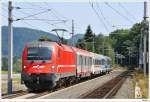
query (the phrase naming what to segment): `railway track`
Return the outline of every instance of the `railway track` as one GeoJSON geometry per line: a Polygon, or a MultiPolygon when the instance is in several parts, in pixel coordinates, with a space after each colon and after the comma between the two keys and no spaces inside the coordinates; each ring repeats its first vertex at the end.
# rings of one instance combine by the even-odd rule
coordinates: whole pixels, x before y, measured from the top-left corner
{"type": "MultiPolygon", "coordinates": [[[[118,88],[121,87],[121,86],[125,80],[127,78],[121,77],[124,76],[127,72],[124,73],[116,77],[103,85],[102,87],[95,89],[95,91],[91,91],[87,93],[80,96],[79,98],[110,98],[116,93],[118,88]],[[112,92],[108,91],[111,90],[112,90],[112,92]],[[115,88],[114,86],[115,84],[115,88]],[[97,94],[98,93],[100,94],[97,94]]],[[[71,85],[64,86],[57,88],[54,89],[50,91],[38,92],[36,92],[32,93],[34,92],[24,91],[20,91],[22,90],[13,93],[12,95],[6,95],[2,96],[2,99],[33,99],[38,98],[42,96],[44,96],[48,94],[51,94],[53,92],[69,87],[74,85],[88,80],[88,78],[84,78],[86,79],[83,79],[76,83],[74,83],[71,85]]],[[[98,77],[93,77],[92,79],[99,77],[97,76],[98,77]]]]}
{"type": "Polygon", "coordinates": [[[30,93],[28,91],[24,91],[20,90],[18,91],[14,91],[13,94],[9,95],[2,95],[2,99],[10,99],[14,98],[28,94],[30,93]]]}
{"type": "Polygon", "coordinates": [[[79,98],[86,99],[102,99],[113,98],[114,95],[115,97],[115,95],[118,91],[125,81],[127,77],[129,74],[128,70],[127,72],[125,72],[114,78],[107,82],[101,86],[93,90],[81,95],[79,98]]]}
{"type": "MultiPolygon", "coordinates": [[[[29,99],[33,99],[46,95],[59,90],[69,87],[82,82],[89,80],[89,78],[84,78],[75,83],[73,83],[70,85],[63,86],[54,88],[53,90],[40,92],[36,92],[24,91],[20,90],[18,91],[14,91],[13,94],[9,95],[5,94],[2,95],[2,99],[13,99],[17,98],[22,99],[22,98],[29,99]]],[[[95,76],[91,79],[93,79],[100,76],[99,74],[98,76],[95,76]]]]}

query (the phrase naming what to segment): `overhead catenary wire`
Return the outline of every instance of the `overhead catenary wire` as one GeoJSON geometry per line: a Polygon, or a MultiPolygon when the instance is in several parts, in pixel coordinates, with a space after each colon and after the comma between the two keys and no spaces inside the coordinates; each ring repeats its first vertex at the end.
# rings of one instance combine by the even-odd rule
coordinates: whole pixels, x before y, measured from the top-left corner
{"type": "MultiPolygon", "coordinates": [[[[56,25],[52,24],[49,22],[43,20],[43,22],[47,24],[52,26],[57,27],[56,25]]],[[[19,12],[25,15],[29,15],[30,14],[23,11],[18,10],[21,11],[19,12]]],[[[40,19],[38,17],[34,16],[32,16],[32,18],[36,19],[40,19]]],[[[24,20],[26,19],[21,19],[24,20]]],[[[16,18],[16,20],[17,20],[17,19],[16,18]]]]}
{"type": "MultiPolygon", "coordinates": [[[[55,17],[56,18],[59,20],[63,20],[61,19],[55,14],[54,13],[53,11],[55,10],[53,8],[49,8],[48,4],[47,3],[44,5],[48,6],[48,8],[46,7],[42,7],[38,5],[32,4],[32,6],[41,8],[42,9],[51,9],[51,12],[55,17]]],[[[70,29],[66,24],[65,22],[64,24],[66,27],[67,28],[70,30],[70,29]]],[[[66,18],[65,20],[67,21],[66,18]]]]}
{"type": "MultiPolygon", "coordinates": [[[[30,26],[34,28],[38,28],[40,27],[34,26],[34,25],[29,23],[25,21],[20,21],[23,22],[25,24],[30,26]]],[[[17,18],[17,16],[13,14],[12,13],[13,17],[13,20],[17,18]]],[[[2,9],[7,12],[8,12],[8,10],[4,8],[2,9]]],[[[6,19],[8,19],[8,16],[6,16],[6,19]]]]}
{"type": "Polygon", "coordinates": [[[125,6],[122,6],[124,5],[119,2],[118,5],[124,10],[126,14],[131,16],[134,21],[136,19],[134,15],[133,15],[127,10],[125,6]]]}
{"type": "Polygon", "coordinates": [[[89,3],[91,7],[97,16],[100,22],[102,22],[102,24],[103,24],[106,31],[106,32],[110,32],[109,31],[106,25],[103,20],[102,20],[100,15],[99,14],[95,9],[93,3],[89,1],[89,3]]]}
{"type": "Polygon", "coordinates": [[[96,2],[96,4],[98,8],[103,19],[107,24],[108,25],[111,27],[112,27],[112,24],[108,21],[104,15],[100,6],[98,2],[96,2]]]}
{"type": "MultiPolygon", "coordinates": [[[[59,15],[59,16],[65,19],[69,19],[68,18],[61,14],[57,11],[51,7],[52,11],[55,11],[53,12],[59,15]]],[[[47,5],[48,8],[49,6],[45,1],[44,4],[47,5]]],[[[57,15],[56,14],[56,16],[57,16],[57,15]]],[[[71,18],[71,20],[72,20],[72,19],[71,18]]]]}
{"type": "MultiPolygon", "coordinates": [[[[56,10],[51,7],[52,11],[51,10],[52,14],[57,18],[55,19],[61,20],[62,17],[64,19],[68,21],[70,20],[68,19],[64,16],[60,15],[56,10]],[[59,16],[56,15],[59,14],[59,16]],[[61,18],[60,19],[60,17],[61,17],[61,18]]],[[[71,28],[66,25],[66,23],[64,23],[64,26],[70,31],[71,31],[71,28]]],[[[49,6],[45,1],[44,3],[48,8],[49,6]]],[[[71,35],[71,32],[69,32],[70,33],[71,35]]]]}
{"type": "Polygon", "coordinates": [[[65,20],[65,22],[63,23],[65,27],[68,29],[68,33],[71,34],[70,30],[71,31],[71,28],[68,25],[65,24],[70,20],[68,19],[66,17],[61,15],[61,16],[59,15],[59,16],[57,16],[58,12],[53,8],[49,6],[48,3],[45,2],[43,2],[45,6],[44,7],[42,7],[38,5],[34,5],[34,6],[39,6],[40,8],[44,8],[47,9],[47,8],[51,8],[51,12],[52,14],[57,20],[65,20]],[[45,7],[46,6],[46,7],[45,7]],[[62,19],[61,19],[62,18],[62,19]]]}
{"type": "MultiPolygon", "coordinates": [[[[44,2],[44,3],[46,6],[51,8],[53,10],[50,12],[53,12],[53,15],[58,19],[62,18],[69,21],[72,21],[72,19],[68,18],[54,9],[53,8],[49,6],[47,2],[44,2]],[[58,15],[58,16],[57,17],[57,15],[58,15]]],[[[75,30],[77,28],[82,29],[78,26],[76,25],[78,25],[77,22],[74,22],[75,28],[74,26],[75,30]]],[[[67,26],[66,24],[64,25],[67,26]]],[[[69,29],[70,29],[71,28],[69,28],[69,29]]],[[[68,27],[67,27],[67,28],[68,28],[68,27]]]]}
{"type": "MultiPolygon", "coordinates": [[[[22,20],[18,20],[24,23],[23,23],[37,29],[37,28],[40,29],[39,27],[36,26],[33,26],[34,25],[24,21],[25,19],[24,20],[22,19],[22,20]]],[[[55,24],[62,23],[63,22],[63,23],[66,23],[63,21],[62,22],[55,22],[55,23],[52,23],[52,24],[46,21],[46,19],[45,19],[46,22],[44,22],[51,25],[56,27],[56,25],[55,24]]],[[[29,15],[29,13],[26,13],[22,11],[21,9],[19,11],[25,15],[29,15]]],[[[13,14],[13,21],[15,21],[15,18],[19,18],[17,17],[13,14]],[[14,17],[15,17],[15,18],[14,17]]],[[[36,16],[32,16],[33,18],[39,19],[36,16]]],[[[4,9],[5,11],[8,12],[8,10],[7,9],[4,9]]],[[[47,9],[48,10],[48,9],[47,9]]],[[[42,13],[42,12],[41,12],[42,13]]],[[[44,13],[44,12],[43,12],[44,13]]],[[[39,14],[38,14],[39,15],[39,14]]],[[[51,32],[51,31],[50,31],[51,32]]]]}
{"type": "MultiPolygon", "coordinates": [[[[57,21],[60,21],[58,22],[51,23],[47,21],[52,21],[52,20],[46,19],[39,19],[38,17],[34,16],[31,17],[36,19],[24,19],[26,18],[20,20],[37,20],[42,21],[52,26],[57,27],[56,24],[64,23],[64,24],[68,21],[64,20],[60,20],[62,21],[58,20],[57,21]]],[[[29,15],[29,13],[24,12],[21,10],[19,10],[21,13],[29,15]]],[[[16,19],[17,21],[21,19],[16,19]]],[[[47,7],[46,10],[49,10],[47,7]]],[[[56,21],[57,20],[53,20],[54,21],[56,21]]],[[[41,6],[40,8],[42,8],[41,6]]],[[[50,8],[50,10],[51,10],[51,9],[50,8]]],[[[51,31],[50,30],[50,32],[51,32],[51,31]]]]}
{"type": "MultiPolygon", "coordinates": [[[[25,17],[19,18],[14,21],[25,20],[25,18],[34,17],[34,18],[37,18],[34,16],[39,15],[43,13],[50,11],[51,9],[47,9],[41,12],[39,12],[35,14],[29,15],[29,14],[22,11],[19,11],[25,14],[28,14],[28,16],[25,17]]],[[[16,7],[14,6],[15,8],[20,10],[20,9],[25,9],[20,7],[16,7]]],[[[53,23],[53,24],[51,24],[47,22],[49,24],[56,27],[54,24],[58,24],[58,23],[53,23]]],[[[5,5],[6,7],[7,5],[5,5]]],[[[28,25],[29,25],[29,22],[28,25]]],[[[30,26],[31,26],[31,23],[30,26]]],[[[60,23],[60,22],[59,22],[60,23]]]]}
{"type": "Polygon", "coordinates": [[[105,2],[105,4],[115,12],[126,20],[131,23],[133,23],[133,21],[129,19],[129,18],[122,14],[117,10],[111,6],[108,2],[105,2]]]}
{"type": "Polygon", "coordinates": [[[47,10],[33,14],[27,16],[17,19],[18,20],[23,20],[23,19],[31,17],[42,14],[50,11],[52,9],[49,9],[47,10]]]}

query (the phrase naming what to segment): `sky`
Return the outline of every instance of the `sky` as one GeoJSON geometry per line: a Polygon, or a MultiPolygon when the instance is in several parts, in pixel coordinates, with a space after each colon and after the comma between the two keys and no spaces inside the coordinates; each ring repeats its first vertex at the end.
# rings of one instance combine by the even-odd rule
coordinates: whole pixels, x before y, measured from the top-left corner
{"type": "MultiPolygon", "coordinates": [[[[32,2],[32,0],[29,1],[31,2],[13,2],[13,6],[23,8],[21,9],[13,9],[13,18],[14,20],[26,17],[24,20],[14,21],[13,24],[14,27],[25,27],[42,30],[47,32],[51,32],[52,29],[56,29],[56,28],[69,30],[68,31],[68,33],[64,33],[64,37],[67,38],[71,37],[72,27],[72,18],[74,21],[74,28],[75,34],[84,34],[88,25],[91,25],[92,30],[95,34],[99,34],[101,33],[105,35],[107,35],[111,32],[118,28],[121,29],[121,28],[126,29],[131,28],[134,24],[139,22],[143,20],[143,2],[108,2],[108,6],[105,2],[97,2],[96,0],[92,0],[85,2],[32,2]],[[49,10],[47,9],[52,9],[48,12],[46,12],[35,16],[27,17],[27,16],[36,14],[40,12],[47,11],[49,10]],[[50,21],[52,20],[64,20],[68,21],[65,24],[60,21],[50,21]],[[36,20],[38,19],[42,19],[42,21],[40,20],[36,20]],[[59,24],[54,24],[54,23],[58,23],[59,24]],[[55,25],[50,25],[53,24],[55,25]]],[[[7,22],[8,14],[8,3],[3,1],[2,6],[2,25],[8,25],[8,20],[7,22]]]]}

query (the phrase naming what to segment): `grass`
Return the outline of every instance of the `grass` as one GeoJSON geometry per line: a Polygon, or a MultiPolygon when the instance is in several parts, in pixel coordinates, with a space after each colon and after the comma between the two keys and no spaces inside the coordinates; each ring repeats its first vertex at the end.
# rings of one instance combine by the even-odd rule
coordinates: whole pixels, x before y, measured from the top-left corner
{"type": "Polygon", "coordinates": [[[135,70],[133,74],[133,81],[134,79],[133,83],[134,89],[135,87],[136,82],[140,83],[139,84],[140,89],[141,87],[142,93],[142,98],[148,98],[148,75],[144,76],[143,72],[138,70],[135,70]]]}
{"type": "MultiPolygon", "coordinates": [[[[1,70],[1,74],[7,74],[9,72],[5,70],[1,70]]],[[[14,74],[20,73],[18,72],[13,71],[13,75],[14,74]]]]}

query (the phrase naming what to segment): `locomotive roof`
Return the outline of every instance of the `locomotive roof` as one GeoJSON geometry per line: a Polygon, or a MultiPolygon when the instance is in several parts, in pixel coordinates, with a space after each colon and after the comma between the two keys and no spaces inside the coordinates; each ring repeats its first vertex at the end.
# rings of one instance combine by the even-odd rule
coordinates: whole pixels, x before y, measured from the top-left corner
{"type": "Polygon", "coordinates": [[[39,46],[37,47],[42,46],[50,46],[56,42],[43,41],[35,41],[37,42],[33,42],[27,43],[28,48],[29,47],[36,47],[39,46]]]}
{"type": "Polygon", "coordinates": [[[56,42],[44,41],[35,41],[37,42],[32,42],[27,44],[27,47],[36,47],[45,46],[49,46],[56,45],[61,47],[66,51],[73,52],[74,51],[78,54],[84,55],[87,56],[91,56],[96,57],[99,58],[97,57],[105,59],[110,59],[111,61],[111,58],[103,55],[91,52],[90,52],[86,50],[81,49],[74,47],[69,46],[64,44],[60,44],[56,42]]]}

